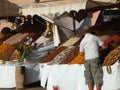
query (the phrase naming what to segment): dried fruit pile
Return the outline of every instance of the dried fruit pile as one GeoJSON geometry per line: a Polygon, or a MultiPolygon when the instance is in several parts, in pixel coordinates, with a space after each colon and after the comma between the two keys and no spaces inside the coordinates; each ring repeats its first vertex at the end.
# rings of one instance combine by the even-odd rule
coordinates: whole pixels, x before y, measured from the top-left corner
{"type": "Polygon", "coordinates": [[[114,64],[120,57],[120,47],[117,48],[113,50],[106,56],[104,61],[103,66],[110,66],[114,64]]]}
{"type": "Polygon", "coordinates": [[[78,55],[79,51],[79,47],[77,46],[75,46],[67,55],[66,53],[66,57],[65,55],[63,62],[62,60],[60,64],[68,64],[70,62],[78,55]]]}
{"type": "Polygon", "coordinates": [[[0,47],[0,59],[3,60],[10,60],[11,56],[15,49],[15,47],[14,46],[9,44],[3,43],[0,47]]]}
{"type": "Polygon", "coordinates": [[[79,54],[68,64],[83,64],[84,62],[84,56],[83,56],[79,54]]]}

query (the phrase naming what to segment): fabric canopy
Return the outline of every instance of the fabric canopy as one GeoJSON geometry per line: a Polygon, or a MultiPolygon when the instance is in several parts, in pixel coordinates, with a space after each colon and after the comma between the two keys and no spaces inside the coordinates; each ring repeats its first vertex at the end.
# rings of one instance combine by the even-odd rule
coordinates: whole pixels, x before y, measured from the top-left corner
{"type": "Polygon", "coordinates": [[[85,9],[87,0],[83,0],[77,1],[79,0],[75,1],[77,0],[71,2],[61,1],[47,2],[43,3],[39,3],[31,4],[32,5],[26,8],[23,8],[22,10],[22,14],[25,15],[32,15],[36,14],[40,15],[43,14],[47,15],[50,14],[54,14],[55,16],[56,13],[60,13],[61,14],[66,11],[70,12],[68,11],[72,10],[76,10],[77,11],[81,9],[85,9]]]}
{"type": "Polygon", "coordinates": [[[15,4],[10,2],[6,0],[0,0],[0,17],[9,16],[18,16],[19,14],[19,9],[20,7],[15,4]]]}
{"type": "Polygon", "coordinates": [[[27,7],[24,8],[23,6],[22,10],[22,14],[25,15],[32,15],[36,14],[40,15],[43,14],[47,15],[51,13],[53,14],[58,13],[56,12],[62,13],[66,11],[75,10],[77,11],[81,9],[93,10],[95,11],[105,8],[103,9],[108,8],[119,7],[120,2],[119,2],[120,0],[59,0],[61,1],[57,0],[56,1],[46,2],[37,3],[33,3],[27,7]]]}
{"type": "Polygon", "coordinates": [[[90,11],[94,11],[101,10],[108,8],[115,8],[113,7],[118,8],[120,8],[120,0],[88,0],[86,5],[86,9],[90,11]]]}
{"type": "Polygon", "coordinates": [[[41,0],[40,3],[35,3],[32,1],[28,1],[30,2],[26,3],[27,0],[24,0],[24,2],[18,3],[17,4],[17,0],[0,0],[0,16],[12,16],[21,15],[19,14],[20,8],[21,6],[23,14],[24,15],[29,15],[38,14],[38,15],[42,13],[43,14],[53,13],[53,14],[57,12],[63,13],[65,11],[75,10],[78,11],[78,10],[87,8],[88,9],[99,7],[111,5],[115,5],[119,6],[120,2],[120,0],[48,0],[44,2],[43,1],[45,0],[41,0]]]}
{"type": "Polygon", "coordinates": [[[103,2],[112,3],[116,3],[120,2],[120,0],[91,0],[94,1],[103,2]]]}

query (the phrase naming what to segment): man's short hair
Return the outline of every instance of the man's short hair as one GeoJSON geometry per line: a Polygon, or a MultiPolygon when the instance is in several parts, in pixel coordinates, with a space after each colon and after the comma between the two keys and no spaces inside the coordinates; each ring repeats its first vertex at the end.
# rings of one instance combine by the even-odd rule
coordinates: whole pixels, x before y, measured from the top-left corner
{"type": "Polygon", "coordinates": [[[83,31],[89,31],[89,28],[86,24],[83,28],[83,31]]]}

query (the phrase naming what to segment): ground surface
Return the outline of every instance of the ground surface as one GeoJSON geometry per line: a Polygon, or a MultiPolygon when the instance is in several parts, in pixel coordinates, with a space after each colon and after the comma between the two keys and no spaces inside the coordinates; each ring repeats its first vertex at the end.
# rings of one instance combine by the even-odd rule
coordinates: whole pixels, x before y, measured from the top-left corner
{"type": "Polygon", "coordinates": [[[46,89],[41,87],[39,82],[37,82],[35,83],[24,86],[26,87],[23,89],[10,88],[0,88],[0,90],[46,90],[46,89]]]}

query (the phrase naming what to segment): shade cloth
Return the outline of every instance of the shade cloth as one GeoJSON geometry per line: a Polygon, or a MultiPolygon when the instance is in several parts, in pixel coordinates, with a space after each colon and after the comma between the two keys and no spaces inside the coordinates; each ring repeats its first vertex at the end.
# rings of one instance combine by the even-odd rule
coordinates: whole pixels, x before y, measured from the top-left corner
{"type": "Polygon", "coordinates": [[[6,0],[0,0],[0,17],[5,16],[16,16],[20,15],[19,12],[20,7],[15,4],[10,2],[6,0]]]}
{"type": "Polygon", "coordinates": [[[101,2],[112,3],[116,3],[120,0],[91,0],[94,1],[101,2]]]}
{"type": "Polygon", "coordinates": [[[99,7],[100,5],[100,7],[105,6],[112,5],[118,3],[120,3],[120,0],[59,0],[61,1],[55,0],[57,1],[54,1],[42,3],[33,4],[33,3],[30,5],[26,5],[28,6],[27,8],[21,7],[23,8],[22,10],[22,14],[25,15],[31,15],[38,14],[38,15],[42,14],[46,14],[48,15],[50,13],[54,14],[58,12],[63,13],[64,11],[68,11],[69,12],[70,10],[74,10],[78,11],[78,10],[87,8],[87,9],[99,7]],[[41,7],[41,11],[40,9],[41,7]],[[94,3],[91,3],[92,2],[94,3]]]}
{"type": "Polygon", "coordinates": [[[41,3],[37,4],[39,5],[34,5],[34,4],[27,8],[23,8],[22,10],[22,14],[25,15],[32,15],[36,14],[40,15],[43,14],[47,15],[51,13],[54,15],[56,15],[54,14],[58,12],[59,13],[63,13],[64,11],[68,11],[69,12],[71,10],[76,10],[77,11],[81,9],[85,9],[86,4],[87,0],[76,1],[75,3],[75,1],[71,2],[65,2],[64,0],[62,1],[51,2],[41,3]]]}

